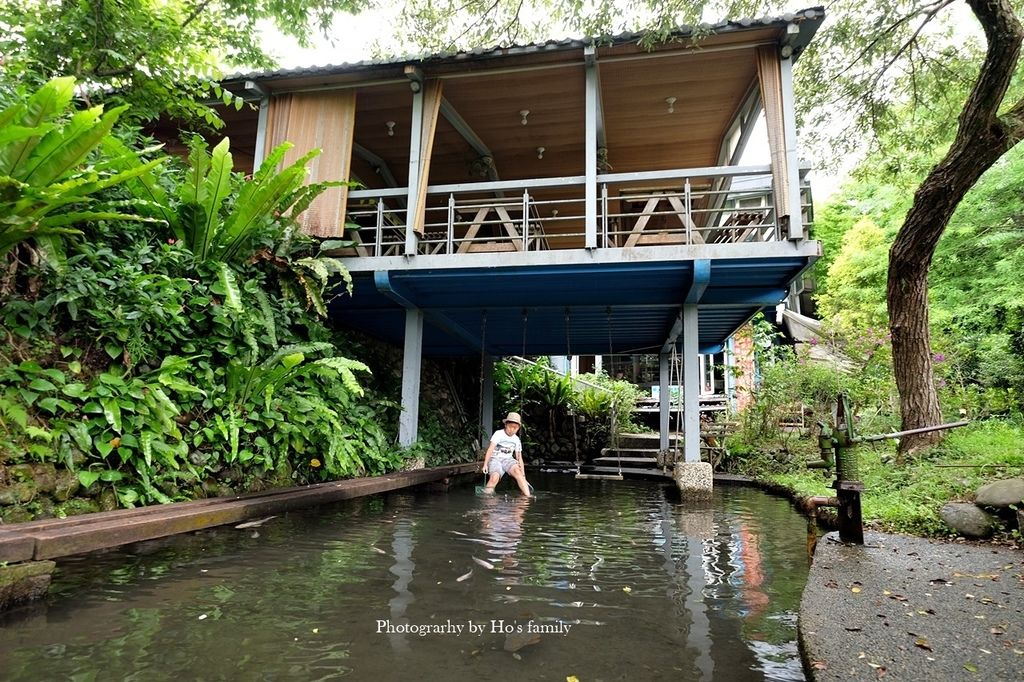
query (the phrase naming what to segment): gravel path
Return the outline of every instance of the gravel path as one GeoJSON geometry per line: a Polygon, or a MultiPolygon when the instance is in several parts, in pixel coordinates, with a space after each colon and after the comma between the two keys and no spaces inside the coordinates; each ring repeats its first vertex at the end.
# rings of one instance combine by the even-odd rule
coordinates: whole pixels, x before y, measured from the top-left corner
{"type": "Polygon", "coordinates": [[[867,533],[865,547],[846,547],[833,532],[820,539],[800,606],[800,641],[810,679],[819,682],[834,680],[1024,680],[1024,554],[1020,550],[984,544],[949,543],[907,536],[867,533]]]}

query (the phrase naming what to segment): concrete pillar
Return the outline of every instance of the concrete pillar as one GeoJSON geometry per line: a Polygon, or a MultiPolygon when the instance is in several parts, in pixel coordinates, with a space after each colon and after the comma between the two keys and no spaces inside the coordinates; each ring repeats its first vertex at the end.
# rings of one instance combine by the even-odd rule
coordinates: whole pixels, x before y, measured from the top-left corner
{"type": "Polygon", "coordinates": [[[400,416],[399,435],[399,445],[403,447],[409,446],[416,442],[418,435],[418,424],[424,316],[420,309],[406,309],[406,315],[402,381],[402,412],[400,416]]]}
{"type": "Polygon", "coordinates": [[[662,353],[659,357],[659,450],[668,450],[670,442],[670,388],[669,384],[670,378],[670,354],[662,353]]]}
{"type": "Polygon", "coordinates": [[[483,382],[482,391],[483,401],[480,419],[480,429],[481,437],[480,448],[486,446],[494,428],[494,366],[495,362],[493,356],[483,356],[483,382]]]}
{"type": "Polygon", "coordinates": [[[683,345],[682,360],[683,370],[682,374],[684,451],[686,462],[700,462],[699,415],[699,392],[701,380],[699,368],[698,323],[698,311],[696,305],[683,305],[683,345]]]}
{"type": "Polygon", "coordinates": [[[600,374],[603,369],[603,356],[599,355],[595,355],[594,358],[594,370],[593,370],[595,374],[600,374]]]}
{"type": "Polygon", "coordinates": [[[698,306],[694,304],[685,304],[682,311],[683,335],[682,363],[683,367],[683,409],[684,461],[675,463],[674,478],[684,499],[689,500],[710,498],[712,493],[713,473],[711,464],[700,461],[700,444],[699,391],[700,386],[698,328],[698,306]]]}

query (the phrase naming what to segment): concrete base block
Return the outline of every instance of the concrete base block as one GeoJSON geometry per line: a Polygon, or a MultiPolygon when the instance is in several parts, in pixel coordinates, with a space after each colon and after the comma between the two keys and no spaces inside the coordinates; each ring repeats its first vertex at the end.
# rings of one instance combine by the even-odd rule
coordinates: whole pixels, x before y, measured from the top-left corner
{"type": "Polygon", "coordinates": [[[688,500],[707,499],[711,498],[713,487],[713,468],[711,464],[706,462],[677,462],[674,468],[673,477],[684,501],[688,500]]]}
{"type": "Polygon", "coordinates": [[[45,595],[51,582],[51,576],[56,563],[52,561],[34,561],[0,567],[0,612],[17,605],[38,599],[45,595]]]}

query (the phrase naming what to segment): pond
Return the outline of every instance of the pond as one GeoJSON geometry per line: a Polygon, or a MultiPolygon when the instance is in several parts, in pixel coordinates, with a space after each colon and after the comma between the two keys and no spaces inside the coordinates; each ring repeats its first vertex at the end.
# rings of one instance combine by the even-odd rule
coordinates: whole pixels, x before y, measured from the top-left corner
{"type": "Polygon", "coordinates": [[[61,561],[47,601],[6,614],[0,621],[0,666],[4,679],[146,680],[241,679],[290,680],[437,678],[449,680],[653,680],[804,680],[796,644],[797,610],[809,567],[806,521],[785,500],[751,489],[718,485],[712,503],[699,507],[681,504],[664,485],[646,481],[575,480],[571,475],[537,475],[535,499],[508,495],[478,496],[471,484],[442,493],[404,491],[288,514],[251,529],[220,528],[61,561]]]}

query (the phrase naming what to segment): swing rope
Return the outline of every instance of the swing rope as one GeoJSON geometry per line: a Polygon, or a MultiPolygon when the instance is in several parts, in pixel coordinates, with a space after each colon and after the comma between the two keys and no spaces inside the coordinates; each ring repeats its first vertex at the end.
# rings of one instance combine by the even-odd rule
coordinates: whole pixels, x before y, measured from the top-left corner
{"type": "Polygon", "coordinates": [[[487,312],[485,308],[482,312],[481,323],[481,344],[479,394],[479,422],[478,431],[480,435],[480,444],[482,445],[488,437],[488,430],[490,425],[484,423],[484,393],[486,353],[486,330],[487,312]]]}
{"type": "MultiPolygon", "coordinates": [[[[524,307],[522,311],[522,352],[520,356],[524,361],[526,359],[527,337],[528,312],[526,308],[524,307]]],[[[523,386],[521,380],[517,385],[518,400],[517,401],[518,411],[521,415],[523,412],[523,386]]]]}
{"type": "MultiPolygon", "coordinates": [[[[612,449],[617,452],[619,443],[617,413],[618,408],[617,401],[618,395],[613,391],[610,412],[610,432],[612,449]]],[[[612,320],[612,309],[608,305],[607,312],[607,323],[609,346],[609,361],[610,363],[614,348],[613,343],[612,320]]],[[[618,468],[618,477],[622,479],[622,458],[620,454],[617,458],[618,468]]]]}
{"type": "MultiPolygon", "coordinates": [[[[570,399],[569,414],[572,423],[573,433],[574,457],[578,472],[581,463],[579,454],[576,416],[572,408],[572,403],[570,399]]],[[[566,354],[567,362],[571,364],[570,325],[570,313],[568,308],[566,308],[565,315],[566,349],[566,354]]],[[[569,387],[573,387],[572,382],[569,387]]]]}

